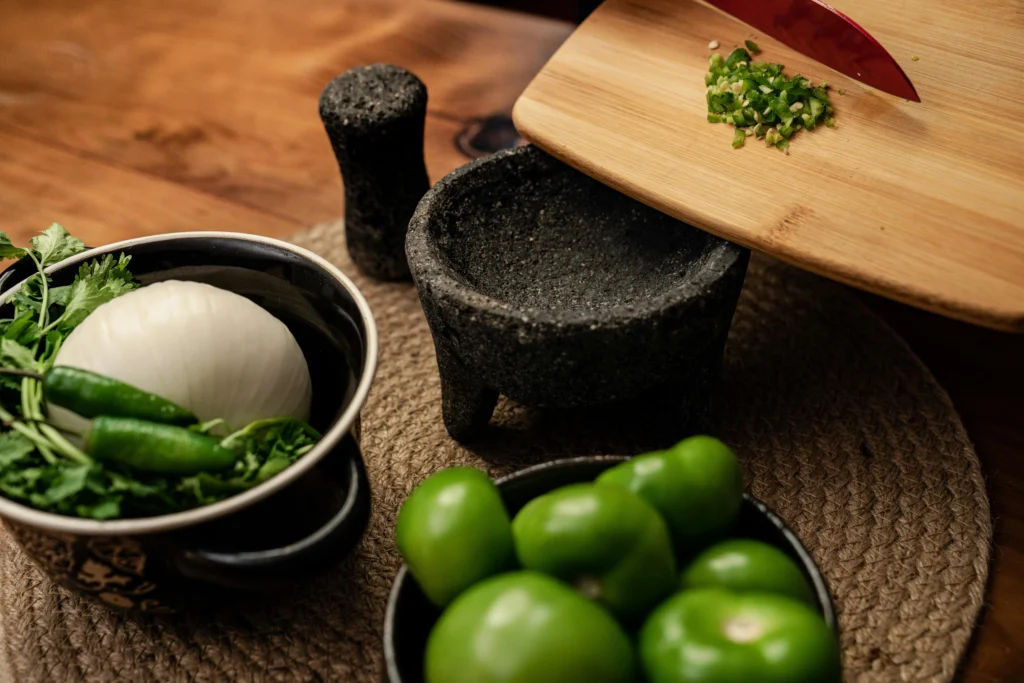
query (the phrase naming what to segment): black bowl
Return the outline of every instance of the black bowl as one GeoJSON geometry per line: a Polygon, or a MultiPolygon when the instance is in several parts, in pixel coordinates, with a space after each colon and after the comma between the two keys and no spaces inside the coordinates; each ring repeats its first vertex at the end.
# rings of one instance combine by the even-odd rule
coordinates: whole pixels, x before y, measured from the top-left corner
{"type": "Polygon", "coordinates": [[[461,441],[475,437],[487,425],[499,393],[530,407],[574,408],[630,402],[660,392],[674,399],[684,434],[702,430],[749,258],[748,250],[665,215],[593,180],[532,146],[524,146],[469,163],[446,176],[423,197],[410,223],[406,241],[407,258],[434,340],[441,381],[443,418],[450,434],[461,441]]]}
{"type": "MultiPolygon", "coordinates": [[[[202,232],[137,238],[86,251],[48,269],[55,285],[70,284],[81,262],[110,253],[131,255],[130,270],[143,285],[170,279],[202,281],[247,296],[284,322],[295,336],[309,365],[314,390],[310,422],[324,435],[315,447],[286,470],[257,487],[214,504],[178,513],[144,518],[97,521],[43,512],[0,497],[0,518],[27,554],[56,582],[115,608],[160,613],[211,604],[244,590],[280,589],[335,565],[359,542],[370,515],[370,491],[359,447],[359,418],[377,363],[377,333],[370,309],[354,285],[337,269],[314,254],[281,241],[242,234],[202,232]]],[[[22,260],[0,275],[0,317],[10,317],[9,299],[33,268],[22,260]]]]}
{"type": "MultiPolygon", "coordinates": [[[[384,629],[384,649],[385,667],[382,677],[383,683],[423,683],[422,669],[428,636],[441,613],[426,597],[403,564],[395,578],[386,609],[384,629]]],[[[809,554],[793,531],[769,508],[746,494],[734,536],[759,540],[781,549],[799,565],[813,590],[817,608],[830,628],[838,634],[836,614],[825,579],[809,554]]],[[[529,467],[497,480],[497,484],[510,515],[514,515],[530,500],[565,485],[592,481],[603,471],[629,459],[621,456],[587,456],[553,461],[529,467]]]]}

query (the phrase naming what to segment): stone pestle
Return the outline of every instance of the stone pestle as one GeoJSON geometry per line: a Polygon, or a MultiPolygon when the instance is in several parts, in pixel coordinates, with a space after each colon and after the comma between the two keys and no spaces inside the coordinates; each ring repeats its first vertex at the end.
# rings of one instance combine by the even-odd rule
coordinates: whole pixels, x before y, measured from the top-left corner
{"type": "Polygon", "coordinates": [[[344,186],[344,213],[347,248],[355,265],[369,276],[383,280],[407,280],[410,276],[405,251],[405,237],[409,221],[420,200],[430,187],[424,159],[424,131],[428,89],[412,72],[390,64],[372,64],[354,68],[336,77],[323,89],[319,103],[319,112],[337,160],[344,186]]]}

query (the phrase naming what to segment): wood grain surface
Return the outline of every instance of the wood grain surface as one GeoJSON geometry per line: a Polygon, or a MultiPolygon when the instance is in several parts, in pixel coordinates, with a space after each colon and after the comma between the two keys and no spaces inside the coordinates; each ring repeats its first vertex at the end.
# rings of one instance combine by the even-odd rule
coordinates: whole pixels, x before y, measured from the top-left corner
{"type": "MultiPolygon", "coordinates": [[[[225,229],[283,237],[341,213],[341,183],[317,114],[317,96],[328,79],[352,66],[382,59],[408,67],[422,77],[430,90],[426,155],[432,179],[465,162],[451,141],[466,121],[507,109],[572,28],[568,25],[463,4],[389,0],[304,0],[292,4],[266,0],[139,0],[131,4],[109,0],[0,0],[0,226],[19,244],[55,219],[96,245],[142,234],[198,229],[225,229]]],[[[971,683],[1024,681],[1024,348],[1024,338],[973,327],[881,299],[864,296],[928,363],[960,409],[989,477],[998,539],[989,607],[963,679],[971,683]]]]}
{"type": "Polygon", "coordinates": [[[844,282],[947,315],[1002,329],[1024,332],[1024,128],[1011,123],[1024,105],[1024,15],[1018,2],[998,0],[964,3],[957,0],[838,0],[833,2],[875,36],[907,71],[923,102],[914,103],[874,90],[823,66],[696,0],[608,0],[578,29],[533,81],[515,108],[515,122],[525,137],[562,159],[626,193],[699,227],[844,282]],[[832,93],[838,127],[794,135],[789,156],[752,139],[739,151],[731,148],[732,127],[708,124],[704,84],[710,40],[719,40],[722,55],[755,36],[766,60],[784,64],[790,74],[801,73],[816,83],[825,80],[847,94],[832,93]]]}

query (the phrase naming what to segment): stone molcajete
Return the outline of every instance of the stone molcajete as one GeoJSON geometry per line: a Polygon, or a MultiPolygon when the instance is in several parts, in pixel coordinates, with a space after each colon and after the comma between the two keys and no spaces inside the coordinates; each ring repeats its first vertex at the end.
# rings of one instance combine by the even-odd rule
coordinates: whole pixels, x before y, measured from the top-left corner
{"type": "Polygon", "coordinates": [[[424,195],[412,213],[411,198],[426,191],[422,132],[427,91],[415,76],[396,67],[377,65],[352,70],[334,80],[324,91],[320,106],[346,185],[346,234],[353,261],[372,274],[391,280],[410,270],[433,336],[442,385],[443,417],[451,437],[467,441],[487,426],[500,393],[527,406],[569,408],[613,404],[651,396],[678,404],[681,433],[702,429],[749,258],[749,250],[706,233],[645,206],[576,171],[532,146],[519,147],[476,160],[452,172],[424,195]],[[411,215],[407,234],[403,216],[411,215]],[[404,243],[404,259],[395,252],[404,243]]]}
{"type": "Polygon", "coordinates": [[[406,255],[434,338],[442,384],[444,421],[454,439],[469,439],[487,424],[499,393],[530,407],[575,407],[620,402],[659,392],[685,407],[692,428],[699,428],[718,374],[726,338],[746,270],[750,252],[651,209],[583,175],[533,147],[519,147],[468,164],[442,179],[421,201],[409,226],[406,255]]]}

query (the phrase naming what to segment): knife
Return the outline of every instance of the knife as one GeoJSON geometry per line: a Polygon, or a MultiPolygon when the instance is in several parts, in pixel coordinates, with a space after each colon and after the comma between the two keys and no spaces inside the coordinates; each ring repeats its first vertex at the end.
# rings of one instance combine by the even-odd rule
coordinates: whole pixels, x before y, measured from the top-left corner
{"type": "Polygon", "coordinates": [[[871,87],[905,99],[920,102],[920,98],[909,78],[885,48],[866,31],[845,15],[819,0],[704,0],[708,3],[795,50],[871,87]]]}

